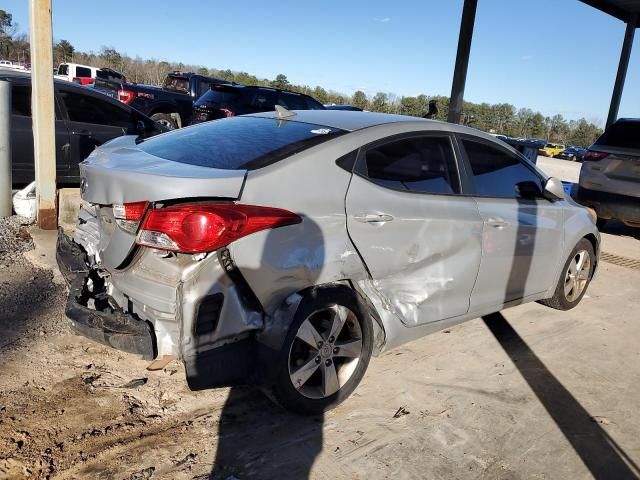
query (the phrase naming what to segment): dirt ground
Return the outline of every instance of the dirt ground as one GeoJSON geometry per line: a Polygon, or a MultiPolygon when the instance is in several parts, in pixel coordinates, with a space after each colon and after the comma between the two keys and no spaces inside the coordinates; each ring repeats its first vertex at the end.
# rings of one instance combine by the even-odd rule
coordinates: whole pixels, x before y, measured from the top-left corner
{"type": "MultiPolygon", "coordinates": [[[[250,388],[221,389],[205,392],[189,392],[181,365],[175,361],[159,372],[146,371],[147,361],[101,346],[71,333],[64,318],[65,287],[52,281],[52,271],[34,267],[21,253],[33,247],[27,231],[16,222],[0,227],[0,252],[0,478],[105,479],[247,479],[252,478],[333,479],[525,479],[640,478],[640,414],[638,410],[640,395],[640,270],[604,263],[579,308],[560,313],[537,304],[524,305],[429,336],[373,359],[362,384],[344,404],[323,417],[305,418],[287,414],[250,388]]],[[[636,231],[613,226],[611,240],[619,248],[636,249],[640,241],[636,231]]]]}

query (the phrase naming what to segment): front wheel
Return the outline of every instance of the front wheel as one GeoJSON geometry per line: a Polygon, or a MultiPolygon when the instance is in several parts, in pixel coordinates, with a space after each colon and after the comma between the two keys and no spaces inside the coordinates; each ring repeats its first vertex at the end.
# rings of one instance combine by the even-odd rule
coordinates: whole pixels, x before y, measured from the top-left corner
{"type": "Polygon", "coordinates": [[[592,245],[587,239],[583,238],[578,243],[572,251],[564,266],[554,293],[553,297],[538,302],[555,309],[564,310],[568,310],[573,308],[578,305],[584,295],[593,275],[595,264],[595,253],[592,245]]]}
{"type": "Polygon", "coordinates": [[[373,334],[371,322],[368,316],[363,314],[354,293],[345,287],[336,286],[310,290],[305,294],[296,312],[279,356],[276,379],[269,396],[286,409],[305,415],[318,414],[333,408],[346,399],[355,389],[363,377],[371,356],[373,344],[373,334]]]}

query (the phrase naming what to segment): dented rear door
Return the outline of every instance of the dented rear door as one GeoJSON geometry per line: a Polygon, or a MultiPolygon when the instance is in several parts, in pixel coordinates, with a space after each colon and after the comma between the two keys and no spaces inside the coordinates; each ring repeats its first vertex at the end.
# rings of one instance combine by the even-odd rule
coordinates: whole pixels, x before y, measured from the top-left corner
{"type": "Polygon", "coordinates": [[[469,300],[480,265],[482,222],[473,199],[458,194],[460,187],[455,159],[449,136],[441,134],[404,137],[376,144],[361,151],[346,199],[347,224],[349,233],[372,277],[371,284],[387,308],[399,317],[406,326],[413,326],[465,314],[469,308],[469,300]]]}

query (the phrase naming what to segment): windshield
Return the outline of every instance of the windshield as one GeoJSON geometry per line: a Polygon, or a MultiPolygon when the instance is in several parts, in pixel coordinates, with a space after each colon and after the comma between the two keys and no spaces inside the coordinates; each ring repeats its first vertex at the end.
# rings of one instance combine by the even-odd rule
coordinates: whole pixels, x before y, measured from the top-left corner
{"type": "Polygon", "coordinates": [[[189,93],[189,79],[184,77],[167,76],[163,84],[163,89],[173,90],[184,93],[189,93]]]}
{"type": "Polygon", "coordinates": [[[171,132],[140,143],[139,148],[145,152],[172,161],[193,165],[230,170],[247,169],[252,170],[266,166],[348,132],[339,129],[299,122],[255,117],[234,117],[208,122],[171,132]]]}

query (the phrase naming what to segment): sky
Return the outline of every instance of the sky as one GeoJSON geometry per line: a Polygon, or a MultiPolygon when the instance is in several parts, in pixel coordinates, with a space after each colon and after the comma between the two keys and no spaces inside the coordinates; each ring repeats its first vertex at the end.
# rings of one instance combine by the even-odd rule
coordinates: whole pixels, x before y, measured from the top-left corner
{"type": "MultiPolygon", "coordinates": [[[[54,40],[67,39],[79,51],[97,51],[105,45],[129,55],[245,72],[270,79],[283,72],[292,83],[321,87],[350,95],[359,88],[371,96],[380,91],[403,95],[450,95],[463,0],[398,0],[394,2],[373,0],[273,1],[253,1],[137,0],[128,2],[103,0],[52,0],[54,40]]],[[[607,114],[625,28],[622,22],[576,0],[479,0],[464,99],[475,102],[508,103],[553,115],[558,113],[569,119],[583,117],[603,125],[607,114]]],[[[636,34],[619,116],[640,116],[640,34],[636,34]]],[[[3,0],[2,8],[11,13],[23,32],[28,32],[28,0],[3,0]]]]}

